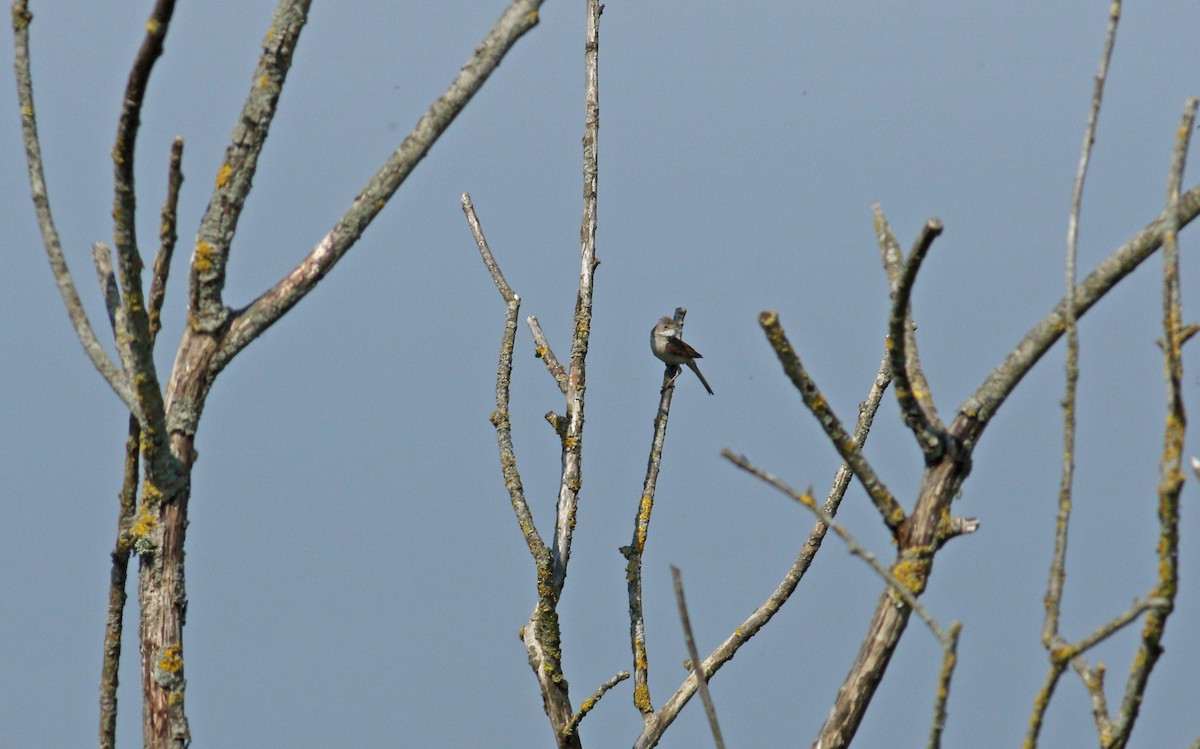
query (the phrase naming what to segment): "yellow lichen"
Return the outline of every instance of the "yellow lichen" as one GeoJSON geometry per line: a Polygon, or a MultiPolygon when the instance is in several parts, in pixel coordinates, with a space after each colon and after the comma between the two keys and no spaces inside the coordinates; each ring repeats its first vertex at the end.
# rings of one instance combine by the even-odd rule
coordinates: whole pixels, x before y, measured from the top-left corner
{"type": "Polygon", "coordinates": [[[645,684],[636,686],[634,693],[634,702],[636,707],[640,710],[651,710],[649,690],[645,684]]]}
{"type": "Polygon", "coordinates": [[[181,645],[176,644],[167,647],[163,652],[162,656],[159,660],[157,665],[160,670],[172,673],[176,673],[182,670],[183,666],[182,649],[181,645]]]}
{"type": "Polygon", "coordinates": [[[135,537],[140,538],[144,537],[150,533],[157,525],[157,521],[147,510],[143,509],[142,513],[134,524],[130,527],[130,534],[135,537]]]}
{"type": "Polygon", "coordinates": [[[216,187],[224,187],[227,183],[232,172],[231,167],[227,164],[222,164],[218,171],[216,179],[216,187]]]}
{"type": "Polygon", "coordinates": [[[34,15],[25,8],[19,8],[14,4],[12,12],[12,26],[15,31],[22,31],[26,29],[34,15]]]}
{"type": "Polygon", "coordinates": [[[892,567],[892,573],[901,584],[910,591],[918,594],[923,591],[927,573],[927,565],[913,560],[902,560],[892,567]]]}
{"type": "Polygon", "coordinates": [[[208,243],[202,240],[197,242],[195,249],[193,260],[193,266],[197,273],[205,273],[211,271],[213,267],[213,260],[214,248],[208,243]]]}

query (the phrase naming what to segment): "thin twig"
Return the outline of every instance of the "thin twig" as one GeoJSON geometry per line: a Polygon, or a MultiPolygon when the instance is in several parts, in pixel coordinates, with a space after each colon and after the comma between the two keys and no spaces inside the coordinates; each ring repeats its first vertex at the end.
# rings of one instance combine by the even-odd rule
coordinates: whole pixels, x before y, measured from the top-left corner
{"type": "Polygon", "coordinates": [[[1066,289],[1064,317],[1067,348],[1065,367],[1065,391],[1063,401],[1063,458],[1056,518],[1054,549],[1045,599],[1045,615],[1042,636],[1043,645],[1048,649],[1053,648],[1059,635],[1059,623],[1064,580],[1074,469],[1079,343],[1076,314],[1076,300],[1078,236],[1083,191],[1095,137],[1108,69],[1114,47],[1121,6],[1119,0],[1111,4],[1109,23],[1099,68],[1095,76],[1094,88],[1085,129],[1081,154],[1074,182],[1069,216],[1065,270],[1066,289]]]}
{"type": "Polygon", "coordinates": [[[918,600],[910,589],[882,564],[874,554],[862,546],[842,525],[837,523],[815,500],[809,491],[801,493],[796,491],[772,474],[761,469],[751,463],[744,457],[724,448],[720,454],[738,467],[757,477],[798,502],[815,514],[821,522],[831,528],[846,544],[849,552],[863,560],[881,577],[887,582],[897,597],[920,617],[938,640],[944,644],[948,639],[947,633],[918,600]]]}
{"type": "Polygon", "coordinates": [[[564,733],[569,736],[574,734],[583,718],[595,708],[602,697],[617,684],[628,679],[631,674],[627,671],[620,671],[601,685],[592,696],[582,702],[579,710],[564,729],[564,733]]]}
{"type": "MultiPolygon", "coordinates": [[[[354,244],[432,147],[521,37],[538,23],[538,10],[544,0],[513,0],[447,89],[433,103],[399,147],[367,183],[333,228],[291,272],[234,317],[212,364],[219,372],[234,356],[310,292],[354,244]]],[[[220,284],[223,280],[225,251],[211,242],[223,234],[227,220],[214,216],[204,222],[197,252],[203,249],[220,259],[220,278],[215,264],[200,283],[207,289],[198,297],[208,300],[203,310],[215,323],[221,319],[220,284]],[[213,224],[212,231],[203,227],[213,224]]],[[[257,152],[230,150],[217,182],[227,186],[218,188],[217,198],[228,194],[240,207],[244,202],[257,152]]],[[[253,116],[253,130],[264,130],[268,113],[252,103],[266,94],[251,93],[244,112],[253,116]]],[[[270,70],[266,88],[274,90],[285,71],[276,66],[270,70]]],[[[275,42],[282,30],[274,22],[271,46],[283,46],[275,42]]]]}
{"type": "Polygon", "coordinates": [[[135,370],[135,365],[133,361],[125,308],[122,302],[121,295],[113,268],[111,250],[105,243],[97,242],[92,245],[93,262],[97,272],[97,277],[105,302],[110,328],[113,333],[118,356],[126,374],[132,374],[135,370]]]}
{"type": "Polygon", "coordinates": [[[1104,688],[1104,681],[1106,670],[1104,663],[1098,663],[1093,669],[1084,657],[1080,655],[1071,660],[1072,666],[1079,675],[1089,695],[1094,720],[1100,735],[1110,735],[1110,725],[1107,698],[1104,688]]]}
{"type": "Polygon", "coordinates": [[[882,210],[880,204],[876,203],[872,206],[874,228],[881,253],[881,261],[889,280],[889,293],[893,297],[897,292],[904,269],[904,253],[882,210]]]}
{"type": "Polygon", "coordinates": [[[697,680],[701,697],[717,749],[724,749],[725,745],[720,730],[715,708],[704,672],[704,668],[695,641],[688,612],[680,570],[674,565],[670,565],[676,601],[692,671],[697,680]]]}
{"type": "Polygon", "coordinates": [[[149,328],[152,339],[156,337],[161,328],[161,310],[164,299],[173,253],[177,239],[177,208],[180,188],[184,179],[181,164],[184,142],[182,137],[178,136],[173,140],[169,164],[167,192],[160,214],[160,246],[153,263],[153,276],[149,297],[149,328]]]}
{"type": "MultiPolygon", "coordinates": [[[[945,427],[940,419],[932,398],[930,386],[925,376],[920,360],[919,349],[916,338],[916,327],[909,304],[904,323],[904,349],[907,373],[910,383],[910,390],[923,410],[925,417],[937,429],[944,431],[945,427]]],[[[893,299],[897,291],[905,268],[904,255],[899,243],[889,225],[880,205],[877,203],[872,206],[874,227],[881,253],[881,260],[889,281],[889,291],[893,299]]]]}
{"type": "Polygon", "coordinates": [[[931,726],[930,737],[927,745],[928,749],[939,749],[941,737],[947,720],[947,711],[946,707],[949,699],[951,681],[957,661],[957,646],[963,625],[957,620],[952,622],[948,631],[948,641],[943,641],[943,658],[935,691],[934,714],[931,726]]]}
{"type": "Polygon", "coordinates": [[[79,296],[67,265],[52,214],[45,181],[31,77],[28,27],[33,17],[26,0],[15,0],[12,9],[14,37],[14,66],[22,123],[22,133],[33,202],[49,263],[70,321],[85,352],[97,370],[130,411],[141,420],[142,412],[130,381],[110,357],[97,338],[79,296]]]}
{"type": "Polygon", "coordinates": [[[925,257],[933,242],[943,232],[943,225],[938,219],[932,218],[926,221],[895,285],[889,319],[889,335],[887,341],[894,381],[894,391],[899,403],[903,419],[915,436],[928,464],[936,462],[950,448],[951,437],[944,429],[934,425],[915,394],[916,386],[908,370],[917,362],[907,354],[907,342],[916,336],[911,329],[911,297],[917,275],[925,257]]]}
{"type": "Polygon", "coordinates": [[[814,381],[804,368],[797,353],[791,345],[774,311],[760,313],[759,322],[785,371],[799,392],[805,404],[817,419],[843,460],[847,462],[866,490],[890,531],[895,537],[906,517],[903,509],[880,479],[835,415],[814,381]]]}
{"type": "Polygon", "coordinates": [[[104,299],[110,327],[119,345],[122,337],[126,335],[120,293],[113,268],[111,250],[105,243],[97,242],[92,245],[93,263],[97,273],[97,279],[104,299]]]}
{"type": "Polygon", "coordinates": [[[460,202],[469,227],[483,261],[493,281],[505,302],[512,301],[517,296],[508,283],[494,257],[484,234],[469,193],[463,192],[460,202]]]}
{"type": "Polygon", "coordinates": [[[565,369],[556,357],[536,317],[530,315],[526,320],[535,345],[535,356],[543,360],[549,372],[554,379],[561,392],[565,395],[567,388],[567,377],[565,369]]]}

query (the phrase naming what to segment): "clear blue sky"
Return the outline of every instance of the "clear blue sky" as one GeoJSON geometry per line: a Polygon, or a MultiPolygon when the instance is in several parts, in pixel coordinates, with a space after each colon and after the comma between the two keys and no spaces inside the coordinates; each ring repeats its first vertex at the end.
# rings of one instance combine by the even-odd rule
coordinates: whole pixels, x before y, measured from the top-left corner
{"type": "MultiPolygon", "coordinates": [[[[914,302],[923,357],[940,411],[950,413],[1061,295],[1067,209],[1109,3],[714,3],[612,1],[602,18],[600,221],[582,501],[563,609],[565,669],[576,704],[630,660],[622,546],[630,540],[663,369],[646,346],[652,323],[681,304],[715,398],[685,376],[675,398],[645,571],[652,696],[661,705],[686,674],[667,564],[682,567],[701,651],[708,652],[772,591],[813,523],[802,510],[717,458],[729,446],[795,485],[826,491],[838,459],[780,370],[755,323],[759,310],[775,309],[839,415],[851,421],[882,356],[887,300],[869,209],[878,200],[906,247],[927,216],[947,225],[920,277],[914,302]]],[[[458,206],[469,190],[508,279],[565,356],[577,277],[582,117],[582,3],[553,2],[334,274],[219,376],[200,427],[188,543],[187,706],[196,746],[552,746],[551,736],[517,631],[534,605],[533,569],[501,483],[490,413],[503,306],[480,261],[458,206]]],[[[0,500],[0,744],[5,748],[87,746],[94,741],[101,638],[126,416],[79,348],[49,274],[28,195],[12,78],[0,98],[0,176],[7,269],[0,277],[3,496],[0,500]]],[[[503,8],[504,2],[390,3],[316,3],[300,46],[233,250],[226,299],[243,305],[288,271],[317,242],[466,59],[503,8]]],[[[981,531],[943,551],[925,601],[939,619],[965,622],[945,745],[1004,748],[1018,744],[1047,660],[1038,640],[1058,478],[1062,348],[1055,349],[1020,387],[985,436],[956,512],[981,518],[981,531]]],[[[1084,319],[1076,527],[1070,549],[1064,631],[1078,638],[1146,593],[1154,575],[1155,490],[1163,411],[1157,258],[1084,319]]],[[[111,148],[122,88],[151,3],[69,3],[34,1],[33,64],[49,189],[70,265],[97,327],[104,318],[87,248],[111,237],[111,148]]],[[[271,14],[271,2],[181,2],[147,100],[137,159],[142,247],[153,247],[170,139],[186,137],[178,251],[159,346],[159,371],[168,371],[184,321],[186,259],[271,14]]],[[[1121,25],[1082,218],[1080,268],[1084,273],[1162,210],[1171,145],[1186,96],[1200,94],[1195,63],[1200,4],[1182,1],[1129,4],[1121,25]]],[[[714,696],[730,746],[805,746],[814,738],[857,648],[883,583],[831,538],[789,606],[714,679],[714,696]]],[[[1183,495],[1182,592],[1132,745],[1183,747],[1200,735],[1196,489],[1183,495]]],[[[862,747],[924,745],[938,660],[933,638],[912,625],[858,737],[862,747]]],[[[556,440],[541,415],[563,404],[521,329],[513,397],[519,466],[538,522],[548,534],[559,469],[556,440]]],[[[867,452],[888,485],[910,505],[922,464],[888,397],[867,452]]],[[[1056,695],[1042,745],[1069,748],[1096,745],[1086,694],[1070,673],[1056,695]]],[[[641,724],[624,683],[582,725],[586,745],[628,746],[641,724]]],[[[855,486],[839,517],[880,556],[892,554],[876,514],[855,486]]],[[[134,628],[128,631],[119,741],[140,742],[134,628]]],[[[1134,648],[1132,632],[1099,649],[1115,704],[1134,648]]],[[[668,733],[662,747],[703,747],[710,740],[697,702],[668,733]]],[[[1200,318],[1195,228],[1183,232],[1185,317],[1200,318]]],[[[1185,393],[1200,410],[1200,362],[1192,345],[1185,393]]]]}

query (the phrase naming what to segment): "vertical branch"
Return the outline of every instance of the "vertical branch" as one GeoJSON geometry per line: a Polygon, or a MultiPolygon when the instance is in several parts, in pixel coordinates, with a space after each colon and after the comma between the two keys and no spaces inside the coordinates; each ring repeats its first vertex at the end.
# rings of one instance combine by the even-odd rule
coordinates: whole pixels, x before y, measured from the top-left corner
{"type": "Polygon", "coordinates": [[[141,281],[143,265],[136,238],[136,208],[134,166],[137,133],[140,127],[140,115],[151,71],[163,50],[163,41],[167,33],[174,8],[174,0],[158,0],[146,24],[145,36],[129,73],[112,154],[114,169],[113,235],[118,264],[128,341],[117,343],[128,345],[128,359],[133,368],[128,372],[144,416],[143,433],[148,466],[164,467],[167,449],[163,397],[154,363],[149,318],[141,281]]]}
{"type": "Polygon", "coordinates": [[[1182,455],[1186,428],[1186,415],[1180,387],[1182,376],[1182,346],[1187,334],[1182,323],[1177,237],[1180,221],[1178,209],[1183,171],[1199,102],[1192,97],[1187,103],[1178,132],[1169,177],[1164,241],[1163,318],[1164,336],[1162,340],[1167,410],[1158,491],[1159,538],[1157,548],[1159,558],[1157,583],[1152,595],[1164,599],[1164,605],[1152,608],[1147,612],[1141,635],[1142,641],[1132,663],[1119,715],[1114,724],[1111,747],[1124,747],[1138,715],[1150,674],[1162,651],[1161,639],[1178,591],[1179,498],[1183,485],[1182,455]]]}
{"type": "Polygon", "coordinates": [[[539,683],[546,711],[556,735],[572,735],[581,716],[573,716],[566,685],[561,668],[561,643],[556,594],[546,582],[553,577],[551,554],[539,535],[526,500],[512,441],[510,414],[510,387],[520,298],[507,282],[489,246],[469,195],[464,192],[461,204],[485,266],[505,302],[506,311],[496,381],[496,408],[489,417],[496,433],[503,479],[519,526],[534,560],[538,594],[534,612],[521,634],[526,647],[529,662],[539,683]]]}
{"type": "Polygon", "coordinates": [[[246,99],[217,174],[212,196],[198,230],[192,262],[190,292],[190,325],[211,334],[226,322],[230,312],[221,301],[229,250],[257,168],[257,160],[265,143],[290,66],[298,38],[306,23],[310,0],[280,0],[273,15],[253,77],[251,90],[246,99]]]}
{"type": "Polygon", "coordinates": [[[127,376],[136,370],[132,357],[130,336],[128,330],[125,310],[112,264],[112,251],[106,244],[99,242],[92,245],[93,262],[97,273],[100,289],[104,299],[111,331],[114,336],[118,357],[127,376]]]}
{"type": "Polygon", "coordinates": [[[177,208],[180,189],[184,178],[182,173],[181,164],[184,142],[182,137],[177,136],[172,143],[168,174],[167,194],[160,215],[160,248],[156,254],[153,266],[153,276],[149,298],[149,328],[152,339],[156,337],[161,327],[160,315],[172,258],[177,239],[177,208]]]}
{"type": "Polygon", "coordinates": [[[1110,18],[1101,61],[1095,77],[1095,83],[1084,135],[1082,150],[1074,183],[1068,226],[1066,262],[1066,303],[1064,319],[1067,347],[1065,369],[1065,392],[1063,400],[1063,461],[1055,529],[1054,549],[1045,599],[1045,616],[1041,642],[1049,650],[1059,637],[1059,622],[1064,580],[1074,467],[1079,344],[1077,326],[1076,301],[1078,231],[1083,190],[1096,131],[1108,68],[1114,46],[1121,7],[1120,0],[1115,0],[1110,7],[1110,18]]]}
{"type": "Polygon", "coordinates": [[[125,457],[122,487],[119,496],[118,531],[116,545],[111,553],[110,582],[104,636],[100,688],[99,749],[116,749],[117,696],[124,621],[124,610],[127,599],[126,589],[129,563],[132,551],[128,535],[128,529],[135,512],[139,474],[139,450],[141,431],[140,425],[135,417],[130,416],[125,447],[125,457]]]}
{"type": "Polygon", "coordinates": [[[496,386],[496,409],[489,418],[496,430],[503,477],[521,531],[538,567],[539,576],[549,574],[549,553],[537,530],[525,496],[512,441],[510,414],[510,389],[516,327],[520,306],[520,298],[507,282],[486,239],[469,194],[463,193],[461,204],[482,259],[506,305],[505,325],[501,343],[496,386]]]}
{"type": "Polygon", "coordinates": [[[582,477],[581,471],[586,375],[585,367],[591,328],[594,271],[598,265],[595,243],[597,222],[599,95],[598,68],[599,25],[602,8],[598,0],[588,0],[585,48],[585,128],[583,139],[583,208],[580,233],[581,245],[581,268],[575,311],[566,396],[566,436],[563,441],[561,482],[557,505],[553,548],[554,572],[553,586],[556,594],[561,594],[567,573],[582,477]]]}
{"type": "MultiPolygon", "coordinates": [[[[660,392],[660,401],[655,417],[651,449],[630,545],[619,549],[627,561],[626,573],[634,683],[633,701],[647,727],[656,719],[648,682],[648,656],[644,619],[642,561],[648,537],[665,439],[674,388],[664,386],[660,392]]],[[[682,331],[686,308],[676,308],[674,319],[678,330],[682,331]]]]}
{"type": "MultiPolygon", "coordinates": [[[[915,330],[910,304],[906,312],[903,327],[904,355],[911,393],[916,399],[925,417],[932,425],[941,430],[945,428],[938,415],[931,393],[931,389],[921,366],[915,330]]],[[[873,221],[880,250],[882,264],[889,281],[890,294],[894,297],[898,291],[905,268],[904,255],[880,205],[876,203],[872,207],[873,221]]],[[[922,240],[918,239],[917,247],[921,246],[922,240]]]]}
{"type": "MultiPolygon", "coordinates": [[[[919,270],[933,242],[943,231],[942,221],[932,217],[925,224],[898,277],[893,284],[892,305],[889,317],[889,332],[887,343],[894,383],[894,389],[905,423],[913,433],[928,464],[936,461],[952,446],[947,444],[952,439],[940,425],[934,423],[936,415],[927,389],[919,399],[916,394],[915,377],[910,377],[910,368],[914,368],[923,388],[928,388],[923,376],[919,374],[919,360],[908,349],[908,343],[916,340],[911,324],[911,296],[919,270]],[[927,404],[931,413],[925,413],[927,404]]],[[[885,248],[884,257],[886,264],[888,252],[885,248]]]]}

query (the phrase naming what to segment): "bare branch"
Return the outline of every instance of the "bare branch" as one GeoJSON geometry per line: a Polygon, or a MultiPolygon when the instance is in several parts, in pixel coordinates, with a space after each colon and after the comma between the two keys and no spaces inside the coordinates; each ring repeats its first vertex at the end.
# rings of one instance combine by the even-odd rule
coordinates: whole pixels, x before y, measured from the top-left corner
{"type": "Polygon", "coordinates": [[[507,302],[512,301],[517,296],[507,282],[492,253],[485,237],[469,193],[464,192],[461,198],[461,206],[482,259],[503,299],[507,302]]]}
{"type": "Polygon", "coordinates": [[[715,708],[704,673],[703,665],[695,642],[688,612],[680,570],[676,566],[670,565],[675,595],[686,647],[690,658],[691,669],[697,680],[702,701],[709,724],[714,737],[715,746],[719,749],[724,749],[725,745],[720,730],[715,708]]]}
{"type": "Polygon", "coordinates": [[[177,239],[177,208],[179,193],[183,180],[181,162],[184,142],[182,137],[177,136],[172,144],[168,175],[167,193],[161,210],[160,221],[160,248],[156,254],[153,266],[153,276],[149,298],[149,328],[152,339],[156,337],[161,327],[160,315],[163,302],[173,254],[177,239]]]}
{"type": "Polygon", "coordinates": [[[556,510],[553,550],[554,572],[553,584],[556,594],[561,594],[567,573],[582,477],[581,468],[584,419],[584,396],[586,389],[586,359],[590,338],[594,273],[599,264],[596,254],[595,240],[597,224],[599,98],[598,70],[599,26],[602,7],[598,0],[588,0],[584,63],[585,87],[585,120],[583,140],[583,203],[580,234],[581,246],[581,264],[574,320],[566,395],[566,436],[563,441],[561,480],[556,510]]]}
{"type": "Polygon", "coordinates": [[[954,670],[957,663],[957,646],[963,625],[958,621],[953,621],[947,633],[947,638],[942,641],[943,649],[943,658],[935,693],[934,714],[931,727],[928,749],[938,749],[947,718],[946,706],[950,692],[950,686],[954,670]]]}
{"type": "Polygon", "coordinates": [[[1187,420],[1180,386],[1183,374],[1182,349],[1183,332],[1177,236],[1181,223],[1179,217],[1179,192],[1191,135],[1200,103],[1195,97],[1187,101],[1178,132],[1168,180],[1166,219],[1163,234],[1164,257],[1163,286],[1163,347],[1165,364],[1167,413],[1165,421],[1158,490],[1159,539],[1156,545],[1159,557],[1157,582],[1151,596],[1164,598],[1166,604],[1149,609],[1141,633],[1142,642],[1132,662],[1119,715],[1113,722],[1114,747],[1125,746],[1138,715],[1150,674],[1162,651],[1161,639],[1178,590],[1179,499],[1184,483],[1182,459],[1187,420]]]}
{"type": "Polygon", "coordinates": [[[262,52],[252,78],[252,85],[232,133],[214,184],[213,192],[197,233],[190,274],[190,325],[199,331],[215,333],[228,322],[230,311],[224,304],[222,296],[230,247],[257,168],[257,161],[267,138],[300,34],[306,23],[311,0],[281,0],[274,11],[269,29],[262,43],[262,52]]]}
{"type": "Polygon", "coordinates": [[[896,294],[904,268],[904,255],[900,245],[885,216],[880,205],[876,202],[872,207],[874,228],[881,253],[881,261],[889,280],[889,291],[892,296],[896,294]]]}
{"type": "Polygon", "coordinates": [[[496,386],[496,410],[490,415],[490,421],[496,429],[503,479],[521,530],[531,553],[538,564],[548,564],[549,553],[537,530],[525,497],[511,436],[510,407],[511,376],[520,298],[507,283],[485,237],[469,195],[464,193],[460,202],[483,260],[506,305],[505,325],[501,344],[496,386]]]}
{"type": "Polygon", "coordinates": [[[547,714],[560,739],[559,746],[579,746],[575,730],[585,711],[572,715],[561,667],[561,645],[557,609],[558,593],[546,582],[553,579],[554,567],[551,552],[538,533],[524,493],[511,436],[510,405],[511,376],[520,298],[507,283],[490,249],[469,196],[463,193],[462,206],[483,260],[505,302],[506,311],[496,383],[496,409],[489,418],[496,430],[503,479],[522,534],[534,560],[538,599],[529,622],[521,631],[530,664],[539,682],[547,714]]]}
{"type": "Polygon", "coordinates": [[[567,379],[566,370],[556,358],[542,329],[536,317],[530,315],[526,321],[535,345],[535,356],[543,360],[549,372],[562,392],[565,396],[567,388],[567,379]]]}
{"type": "Polygon", "coordinates": [[[948,638],[947,633],[917,599],[906,583],[897,578],[894,573],[884,566],[873,553],[861,546],[850,533],[819,506],[809,491],[802,493],[796,491],[773,475],[753,465],[743,456],[737,455],[725,448],[720,454],[736,466],[757,477],[798,502],[815,514],[823,524],[831,528],[845,542],[850,553],[860,558],[888,583],[896,597],[915,612],[925,623],[934,635],[944,644],[948,638]]]}
{"type": "MultiPolygon", "coordinates": [[[[478,47],[446,91],[429,107],[412,131],[364,187],[333,228],[290,273],[234,317],[212,365],[217,371],[311,291],[348,251],[499,64],[516,42],[537,24],[541,0],[514,0],[478,47]]],[[[255,81],[266,81],[252,92],[242,119],[250,114],[253,125],[245,135],[262,139],[285,70],[279,63],[290,62],[290,47],[302,26],[304,2],[286,13],[287,37],[277,21],[272,24],[273,32],[268,47],[278,47],[279,62],[271,65],[265,54],[255,81]],[[253,102],[261,101],[262,112],[253,102]]],[[[213,260],[203,274],[204,300],[202,312],[215,324],[221,322],[220,293],[228,242],[233,228],[226,219],[204,221],[197,257],[203,252],[213,260]]],[[[231,147],[219,177],[213,201],[229,199],[239,211],[249,187],[257,151],[231,147]]]]}
{"type": "MultiPolygon", "coordinates": [[[[1000,365],[989,374],[973,395],[960,406],[951,430],[968,444],[978,439],[997,410],[1024,376],[1061,336],[1065,330],[1066,300],[1061,300],[1014,348],[1000,365]]],[[[1165,211],[1129,239],[1076,286],[1075,316],[1081,317],[1113,287],[1162,245],[1165,229],[1166,215],[1165,211]]],[[[1178,216],[1180,230],[1200,214],[1200,184],[1180,196],[1178,216]]]]}
{"type": "Polygon", "coordinates": [[[582,719],[595,708],[602,697],[617,684],[631,677],[628,671],[621,671],[602,684],[592,696],[582,702],[579,710],[564,730],[565,734],[569,736],[575,734],[582,719]]]}
{"type": "Polygon", "coordinates": [[[143,265],[137,241],[136,230],[135,153],[137,135],[140,128],[140,116],[152,68],[163,52],[163,44],[174,10],[174,0],[158,0],[145,27],[145,35],[127,79],[112,157],[114,165],[114,200],[113,205],[114,241],[121,268],[121,283],[126,305],[127,327],[133,340],[127,343],[135,367],[127,369],[131,376],[146,375],[153,379],[154,389],[160,393],[151,357],[148,363],[145,356],[149,341],[151,325],[142,294],[141,273],[143,265]],[[145,339],[137,340],[144,330],[145,339]]]}
{"type": "Polygon", "coordinates": [[[140,426],[136,418],[129,416],[128,434],[125,444],[125,456],[122,487],[119,496],[119,508],[117,528],[117,540],[111,555],[109,594],[105,624],[100,694],[99,749],[116,749],[117,694],[124,622],[124,610],[127,598],[126,587],[131,550],[128,530],[136,506],[139,475],[140,426]]]}
{"type": "Polygon", "coordinates": [[[959,622],[953,622],[949,630],[944,629],[919,601],[907,582],[901,581],[895,573],[903,568],[903,562],[898,562],[894,570],[888,570],[841,525],[836,522],[824,509],[817,504],[809,491],[800,494],[771,474],[751,464],[745,457],[736,455],[726,448],[721,455],[736,465],[796,500],[816,515],[823,524],[831,528],[846,544],[851,554],[859,557],[887,582],[896,598],[919,616],[942,646],[943,650],[943,661],[935,694],[934,714],[928,746],[932,749],[939,747],[941,734],[944,727],[950,683],[956,663],[956,649],[961,626],[959,622]]]}
{"type": "Polygon", "coordinates": [[[111,249],[102,242],[92,244],[93,263],[95,267],[100,290],[104,299],[111,330],[119,343],[122,336],[126,335],[121,304],[120,292],[113,269],[111,249]]]}
{"type": "MultiPolygon", "coordinates": [[[[738,650],[760,631],[782,607],[794,592],[821,546],[828,527],[819,521],[814,526],[793,564],[767,600],[752,612],[703,662],[707,679],[734,657],[738,650]]],[[[687,678],[661,708],[652,716],[642,716],[646,724],[634,745],[640,749],[654,746],[698,688],[698,682],[694,674],[687,678]]],[[[865,443],[879,405],[890,381],[888,359],[885,354],[865,401],[860,405],[854,440],[860,451],[865,443]]],[[[844,461],[836,473],[824,505],[825,511],[834,516],[854,475],[849,467],[844,461]]]]}
{"type": "Polygon", "coordinates": [[[33,202],[49,263],[70,321],[83,348],[97,370],[130,411],[141,420],[142,412],[130,382],[109,356],[97,338],[79,297],[66,262],[52,214],[46,186],[38,133],[31,77],[28,27],[33,17],[26,0],[14,0],[12,12],[14,39],[14,66],[22,123],[22,133],[33,202]]]}
{"type": "Polygon", "coordinates": [[[104,297],[110,325],[116,344],[118,356],[126,373],[131,373],[135,371],[130,345],[130,337],[126,320],[126,316],[118,284],[113,270],[111,249],[105,243],[99,242],[92,245],[93,262],[96,269],[101,292],[104,297]]]}
{"type": "MultiPolygon", "coordinates": [[[[907,342],[916,337],[911,328],[911,296],[920,267],[935,238],[941,234],[944,225],[935,218],[927,220],[895,284],[889,321],[889,332],[887,343],[895,385],[894,389],[905,423],[913,432],[928,464],[937,461],[951,446],[952,437],[939,425],[935,425],[915,394],[916,385],[910,375],[910,367],[915,366],[919,374],[919,362],[908,354],[907,342]]],[[[920,380],[925,386],[924,400],[932,404],[923,375],[920,380]]]]}
{"type": "Polygon", "coordinates": [[[1083,656],[1078,656],[1072,660],[1072,665],[1080,676],[1089,694],[1094,720],[1100,735],[1108,735],[1110,731],[1110,724],[1106,694],[1104,690],[1104,679],[1106,672],[1106,666],[1100,662],[1095,668],[1090,667],[1083,656]]]}
{"type": "MultiPolygon", "coordinates": [[[[661,469],[661,462],[674,388],[665,386],[670,375],[664,373],[664,388],[660,389],[660,401],[655,417],[651,449],[630,545],[619,548],[627,561],[626,574],[630,624],[631,645],[634,667],[634,705],[642,714],[644,722],[648,724],[654,717],[654,709],[649,690],[648,673],[648,655],[645,632],[642,580],[642,561],[648,538],[649,526],[654,506],[657,478],[661,469]]],[[[675,309],[674,319],[677,329],[681,331],[687,311],[683,306],[675,309]]]]}
{"type": "MultiPolygon", "coordinates": [[[[118,264],[124,314],[122,323],[126,333],[116,341],[144,417],[142,433],[148,463],[162,468],[169,459],[163,396],[155,366],[149,317],[141,279],[143,264],[136,237],[136,203],[134,169],[136,139],[140,124],[140,115],[151,71],[163,51],[163,44],[174,9],[174,0],[158,0],[145,27],[145,36],[129,73],[112,154],[114,168],[113,235],[118,264]]],[[[183,739],[188,737],[187,722],[180,699],[171,709],[171,720],[177,727],[177,732],[183,739]]]]}
{"type": "Polygon", "coordinates": [[[774,311],[767,311],[760,314],[759,321],[784,370],[799,392],[805,404],[817,419],[838,452],[862,483],[890,531],[895,537],[906,518],[904,511],[879,478],[848,434],[811,377],[804,368],[797,354],[791,345],[774,311]]]}
{"type": "Polygon", "coordinates": [[[1167,607],[1171,604],[1163,597],[1146,597],[1135,602],[1131,607],[1074,644],[1068,644],[1057,634],[1047,647],[1051,663],[1042,687],[1035,698],[1023,747],[1030,749],[1036,747],[1046,711],[1058,681],[1068,664],[1072,665],[1080,675],[1093,700],[1093,711],[1099,732],[1102,736],[1110,733],[1110,723],[1107,716],[1107,708],[1102,687],[1103,671],[1092,671],[1082,655],[1131,623],[1147,611],[1167,607]]]}
{"type": "Polygon", "coordinates": [[[1084,185],[1095,136],[1108,68],[1114,46],[1121,6],[1119,1],[1111,3],[1109,23],[1100,63],[1096,76],[1079,163],[1074,183],[1068,226],[1066,262],[1065,331],[1067,339],[1065,374],[1063,445],[1063,461],[1056,521],[1054,549],[1044,604],[1046,611],[1042,636],[1043,645],[1049,649],[1057,637],[1064,580],[1074,467],[1079,344],[1075,306],[1076,300],[1078,231],[1084,185]]]}
{"type": "MultiPolygon", "coordinates": [[[[933,426],[940,430],[945,428],[938,415],[931,393],[931,389],[925,376],[920,361],[919,351],[915,333],[916,329],[910,306],[906,311],[903,330],[904,356],[911,392],[919,404],[925,416],[933,426]]],[[[872,207],[877,240],[880,247],[882,264],[888,276],[890,296],[894,297],[897,292],[904,272],[904,255],[896,238],[889,225],[880,205],[876,203],[872,207]]]]}

